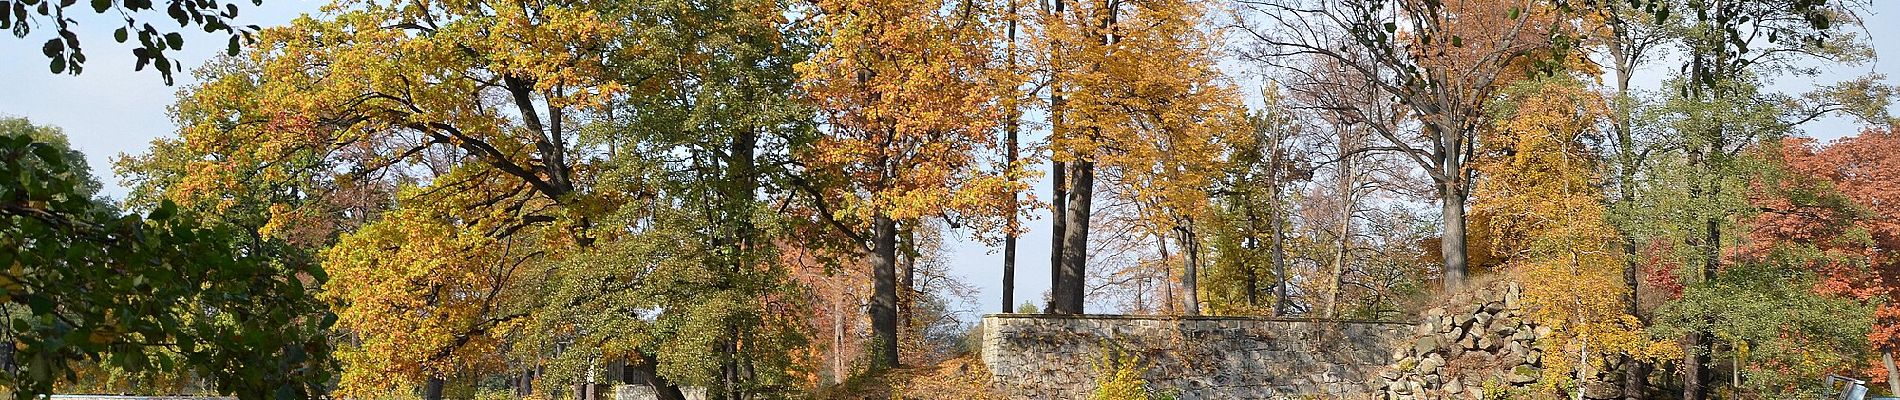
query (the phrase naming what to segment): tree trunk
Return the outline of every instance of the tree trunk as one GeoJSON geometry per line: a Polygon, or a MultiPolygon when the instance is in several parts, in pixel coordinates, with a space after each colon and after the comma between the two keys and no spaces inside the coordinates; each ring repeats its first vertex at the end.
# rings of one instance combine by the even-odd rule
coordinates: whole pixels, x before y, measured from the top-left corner
{"type": "Polygon", "coordinates": [[[1274,290],[1275,294],[1274,315],[1279,316],[1285,316],[1290,302],[1288,287],[1291,283],[1287,273],[1286,264],[1285,233],[1285,218],[1278,211],[1278,199],[1276,194],[1275,203],[1276,214],[1271,218],[1272,254],[1272,259],[1276,283],[1274,290]]]}
{"type": "Polygon", "coordinates": [[[899,241],[901,266],[901,272],[899,288],[899,322],[900,336],[908,336],[914,332],[915,308],[919,292],[916,287],[916,259],[918,255],[912,223],[904,223],[899,231],[901,236],[899,241]]]}
{"type": "MultiPolygon", "coordinates": [[[[1259,288],[1259,278],[1258,269],[1254,263],[1247,262],[1240,266],[1243,270],[1245,297],[1246,302],[1249,307],[1257,309],[1260,304],[1258,296],[1259,288]]],[[[1259,247],[1259,241],[1251,235],[1243,239],[1243,248],[1249,251],[1257,250],[1259,247]]]]}
{"type": "MultiPolygon", "coordinates": [[[[1339,198],[1339,223],[1336,228],[1337,244],[1334,256],[1333,269],[1330,274],[1325,302],[1324,318],[1336,318],[1338,301],[1343,284],[1343,275],[1348,264],[1352,242],[1352,223],[1355,210],[1352,160],[1351,156],[1342,155],[1336,172],[1335,183],[1339,198]]],[[[1341,136],[1340,150],[1343,155],[1353,150],[1347,137],[1341,136]]],[[[1350,135],[1350,131],[1343,134],[1350,135]]]]}
{"type": "Polygon", "coordinates": [[[1882,351],[1883,364],[1886,372],[1889,394],[1900,395],[1900,369],[1897,369],[1892,350],[1888,349],[1882,351]]]}
{"type": "Polygon", "coordinates": [[[880,214],[873,219],[874,228],[873,245],[873,274],[874,286],[869,311],[872,322],[872,370],[880,370],[899,366],[897,348],[897,316],[895,315],[897,303],[896,260],[896,230],[895,223],[891,218],[880,214]]]}
{"type": "Polygon", "coordinates": [[[1349,237],[1350,221],[1350,214],[1345,214],[1339,230],[1341,235],[1335,251],[1332,271],[1330,272],[1328,292],[1326,293],[1323,314],[1324,318],[1336,318],[1338,301],[1343,284],[1343,273],[1348,262],[1350,241],[1349,237]]]}
{"type": "MultiPolygon", "coordinates": [[[[1015,305],[1014,301],[1018,220],[1017,211],[1020,207],[1019,194],[1012,189],[1006,205],[1008,212],[1005,228],[1003,263],[1002,313],[1013,313],[1015,305]]],[[[1008,180],[1012,185],[1016,183],[1015,167],[1019,157],[1020,108],[1012,100],[1006,123],[1006,165],[1008,180]]],[[[1018,8],[1016,0],[1010,0],[1008,7],[1007,38],[1007,69],[1012,72],[1016,71],[1016,45],[1018,8]]],[[[1016,94],[1012,89],[1011,95],[1014,99],[1016,94]]]]}
{"type": "Polygon", "coordinates": [[[445,380],[440,377],[430,376],[425,382],[423,393],[424,400],[442,400],[444,397],[444,393],[445,380]]]}
{"type": "MultiPolygon", "coordinates": [[[[1052,161],[1051,174],[1051,180],[1053,185],[1051,203],[1052,216],[1051,229],[1052,246],[1050,254],[1051,260],[1050,266],[1051,276],[1050,298],[1043,311],[1045,313],[1055,313],[1058,308],[1057,302],[1058,294],[1063,283],[1062,267],[1064,254],[1064,246],[1067,232],[1065,215],[1067,200],[1067,166],[1065,162],[1057,161],[1052,161]]],[[[1062,2],[1058,0],[1058,12],[1062,2]]],[[[1059,95],[1052,95],[1059,101],[1059,95]]]]}
{"type": "Polygon", "coordinates": [[[1201,314],[1198,298],[1198,250],[1192,230],[1187,224],[1175,229],[1179,234],[1178,243],[1183,249],[1184,260],[1182,277],[1183,295],[1183,303],[1185,314],[1191,316],[1197,316],[1201,314]]]}
{"type": "Polygon", "coordinates": [[[1465,193],[1458,183],[1440,183],[1439,194],[1442,208],[1443,230],[1441,241],[1441,249],[1443,257],[1443,286],[1448,293],[1463,288],[1468,270],[1467,262],[1465,193]]]}
{"type": "Polygon", "coordinates": [[[11,375],[19,373],[15,357],[15,347],[10,343],[0,344],[0,373],[11,375]]]}
{"type": "Polygon", "coordinates": [[[1624,379],[1622,391],[1624,400],[1641,400],[1646,399],[1647,378],[1649,374],[1649,365],[1640,359],[1626,355],[1623,358],[1624,379]]]}
{"type": "MultiPolygon", "coordinates": [[[[1017,238],[1012,232],[1005,237],[1003,260],[1003,276],[1001,308],[1001,313],[1015,313],[1014,302],[1016,260],[1017,238]]],[[[1013,194],[1009,207],[1013,211],[1016,207],[1013,194]]],[[[1015,218],[1013,214],[1008,225],[1015,226],[1015,218]]]]}
{"type": "Polygon", "coordinates": [[[1707,345],[1704,335],[1698,331],[1687,335],[1684,341],[1684,349],[1686,356],[1682,364],[1683,388],[1683,400],[1703,400],[1708,398],[1708,378],[1711,373],[1707,371],[1710,358],[1707,352],[1707,345]]]}
{"type": "Polygon", "coordinates": [[[832,353],[832,375],[833,383],[842,383],[848,372],[845,365],[845,357],[843,353],[843,344],[845,336],[845,313],[835,307],[832,311],[833,317],[833,330],[832,334],[833,338],[832,353]]]}
{"type": "Polygon", "coordinates": [[[1056,314],[1084,314],[1087,247],[1093,190],[1094,166],[1093,161],[1077,160],[1072,163],[1073,173],[1065,214],[1065,228],[1063,240],[1062,262],[1058,272],[1059,281],[1053,296],[1056,307],[1050,312],[1056,314]]]}
{"type": "Polygon", "coordinates": [[[658,400],[685,400],[685,396],[678,386],[657,373],[657,359],[650,354],[642,352],[636,352],[639,362],[631,366],[630,370],[634,373],[636,379],[642,383],[648,384],[654,388],[657,394],[658,400]]]}
{"type": "MultiPolygon", "coordinates": [[[[1054,161],[1052,155],[1051,168],[1052,198],[1051,263],[1051,280],[1050,299],[1044,313],[1057,313],[1058,303],[1063,284],[1063,263],[1067,230],[1067,222],[1064,215],[1067,207],[1067,189],[1070,185],[1066,177],[1067,169],[1066,162],[1054,161]]],[[[1051,126],[1051,138],[1065,134],[1063,114],[1065,110],[1061,85],[1057,80],[1056,71],[1050,70],[1049,118],[1051,126]]],[[[1053,15],[1059,20],[1065,12],[1065,0],[1053,0],[1053,15]]],[[[1051,60],[1051,64],[1057,64],[1057,60],[1051,60]]],[[[1052,53],[1052,57],[1059,55],[1052,53]]]]}
{"type": "MultiPolygon", "coordinates": [[[[1177,303],[1174,294],[1174,284],[1170,273],[1164,273],[1163,276],[1165,278],[1163,283],[1164,297],[1161,312],[1168,315],[1175,315],[1175,307],[1177,303]]],[[[1160,259],[1165,260],[1171,257],[1171,253],[1167,245],[1167,238],[1163,235],[1156,235],[1155,240],[1160,259]]],[[[1171,268],[1163,268],[1164,272],[1171,268]]],[[[1145,303],[1136,302],[1142,304],[1145,308],[1145,303]]]]}

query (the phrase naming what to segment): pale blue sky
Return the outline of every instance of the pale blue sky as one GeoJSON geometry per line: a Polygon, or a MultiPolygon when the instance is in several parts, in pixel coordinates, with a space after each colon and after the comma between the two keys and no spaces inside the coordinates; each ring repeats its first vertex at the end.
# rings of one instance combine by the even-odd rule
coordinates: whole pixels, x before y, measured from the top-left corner
{"type": "MultiPolygon", "coordinates": [[[[62,127],[75,147],[86,153],[95,173],[110,175],[110,159],[120,154],[141,154],[154,138],[174,134],[175,128],[166,114],[177,90],[193,82],[187,72],[224,49],[224,37],[188,31],[186,49],[175,53],[186,67],[176,86],[165,86],[156,73],[131,71],[133,60],[126,45],[111,42],[110,33],[118,21],[86,11],[76,14],[82,26],[81,39],[91,60],[83,76],[51,75],[39,50],[48,33],[43,29],[25,40],[0,35],[0,85],[0,115],[28,117],[37,123],[62,127]]],[[[1000,308],[1000,249],[960,240],[947,246],[951,271],[979,290],[977,304],[967,305],[965,312],[994,312],[1000,308]]],[[[1031,222],[1029,233],[1020,242],[1017,302],[1040,302],[1049,285],[1047,217],[1031,222]]],[[[1862,66],[1823,66],[1824,75],[1816,80],[1783,78],[1772,86],[1777,90],[1795,92],[1811,86],[1876,72],[1900,78],[1900,61],[1880,60],[1862,66]]],[[[300,14],[316,12],[326,2],[309,0],[266,0],[263,6],[244,8],[240,23],[266,26],[284,23],[300,14]]],[[[1900,28],[1885,19],[1900,15],[1900,3],[1882,2],[1867,16],[1869,33],[1879,54],[1900,56],[1900,28]]],[[[1852,122],[1837,118],[1806,126],[1814,137],[1835,138],[1858,131],[1852,122]]],[[[108,196],[120,197],[125,194],[116,177],[102,176],[108,196]]],[[[1637,78],[1652,87],[1665,70],[1637,78]]],[[[1046,199],[1047,185],[1037,184],[1035,189],[1046,199]]],[[[147,13],[154,22],[163,19],[162,13],[147,13]]],[[[1107,312],[1102,306],[1091,305],[1092,311],[1107,312]]]]}

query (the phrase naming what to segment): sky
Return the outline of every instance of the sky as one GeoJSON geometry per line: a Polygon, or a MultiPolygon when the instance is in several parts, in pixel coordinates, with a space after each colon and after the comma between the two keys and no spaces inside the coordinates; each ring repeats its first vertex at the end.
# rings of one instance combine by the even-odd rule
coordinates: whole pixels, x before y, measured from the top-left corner
{"type": "MultiPolygon", "coordinates": [[[[117,18],[93,14],[82,5],[75,14],[89,61],[83,75],[52,75],[39,47],[52,31],[42,26],[25,40],[0,34],[0,116],[25,117],[37,124],[62,127],[75,148],[85,153],[93,170],[107,186],[103,193],[119,199],[126,193],[118,178],[111,175],[111,160],[118,156],[144,153],[152,139],[174,135],[176,128],[167,114],[178,90],[194,83],[188,71],[223,51],[225,37],[191,30],[185,31],[186,46],[172,56],[186,65],[175,86],[168,86],[151,70],[135,72],[129,46],[111,41],[111,30],[117,27],[117,18]]],[[[1880,2],[1864,17],[1870,22],[1864,31],[1880,55],[1894,55],[1894,60],[1877,59],[1864,65],[1818,65],[1823,74],[1815,78],[1780,78],[1769,89],[1798,94],[1807,88],[1876,72],[1900,79],[1900,40],[1900,25],[1882,21],[1900,15],[1900,2],[1880,2]]],[[[991,247],[970,240],[955,240],[944,247],[950,273],[976,288],[975,302],[961,307],[966,317],[1001,310],[1001,246],[991,247]]],[[[1049,243],[1047,211],[1040,211],[1041,218],[1027,222],[1029,231],[1019,242],[1016,302],[1040,303],[1049,286],[1049,243]]],[[[265,0],[263,5],[243,8],[238,23],[277,26],[305,13],[317,13],[326,0],[265,0]]],[[[1830,118],[1804,126],[1809,135],[1826,141],[1859,131],[1855,123],[1844,118],[1830,118]]],[[[1231,62],[1222,63],[1243,85],[1260,82],[1247,66],[1231,62]]],[[[1660,68],[1635,77],[1639,87],[1656,88],[1667,70],[1660,68]]],[[[1039,198],[1049,199],[1047,184],[1035,183],[1039,198]]],[[[145,13],[142,17],[154,22],[164,20],[163,13],[145,13]]],[[[1091,311],[1105,311],[1101,305],[1091,304],[1091,311]]],[[[1255,88],[1243,88],[1242,93],[1257,93],[1255,88]]]]}

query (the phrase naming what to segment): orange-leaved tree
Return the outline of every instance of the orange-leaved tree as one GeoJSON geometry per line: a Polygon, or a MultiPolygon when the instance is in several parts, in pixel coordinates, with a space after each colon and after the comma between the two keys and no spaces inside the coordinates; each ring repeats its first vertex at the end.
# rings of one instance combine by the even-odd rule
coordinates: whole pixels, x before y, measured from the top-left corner
{"type": "Polygon", "coordinates": [[[1750,203],[1762,211],[1752,219],[1742,254],[1754,257],[1767,257],[1787,246],[1804,246],[1818,253],[1808,264],[1819,278],[1815,290],[1823,294],[1842,295],[1878,301],[1868,341],[1883,357],[1877,364],[1884,370],[1868,374],[1892,385],[1900,382],[1900,371],[1894,366],[1893,353],[1900,348],[1900,307],[1894,304],[1900,297],[1900,218],[1900,136],[1890,128],[1871,128],[1824,146],[1809,138],[1786,138],[1774,149],[1787,176],[1773,180],[1771,189],[1750,197],[1750,203]]]}
{"type": "Polygon", "coordinates": [[[821,213],[816,216],[850,242],[851,251],[870,253],[873,287],[869,310],[872,323],[873,368],[897,366],[897,271],[899,224],[912,225],[921,219],[957,215],[965,218],[985,216],[1019,187],[1001,175],[984,172],[982,155],[996,145],[1004,114],[1001,98],[1016,86],[993,56],[996,22],[986,5],[971,1],[859,0],[827,0],[818,2],[823,49],[797,68],[809,98],[819,111],[823,137],[808,148],[795,150],[810,176],[801,182],[821,213]]]}

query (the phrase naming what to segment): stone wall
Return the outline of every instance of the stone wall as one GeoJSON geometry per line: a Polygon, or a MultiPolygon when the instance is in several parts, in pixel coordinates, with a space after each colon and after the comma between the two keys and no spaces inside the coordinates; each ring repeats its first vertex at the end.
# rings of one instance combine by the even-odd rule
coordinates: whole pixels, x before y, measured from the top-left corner
{"type": "Polygon", "coordinates": [[[983,318],[982,357],[1000,390],[1017,398],[1081,399],[1096,386],[1094,365],[1117,349],[1139,356],[1146,368],[1144,378],[1152,388],[1176,391],[1179,399],[1366,398],[1381,382],[1372,382],[1380,368],[1392,363],[1397,344],[1415,329],[1409,324],[1216,317],[1061,316],[1029,314],[993,314],[983,318]]]}

